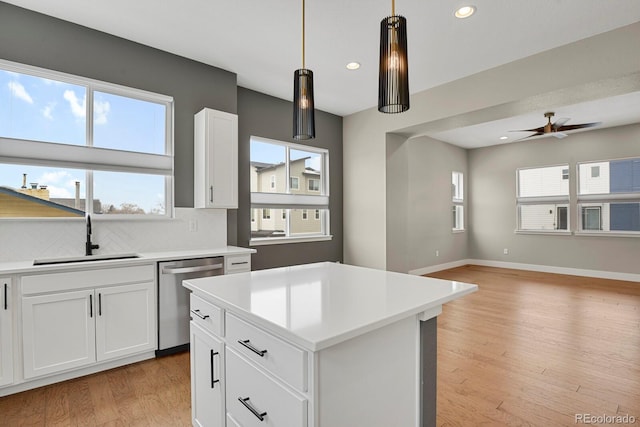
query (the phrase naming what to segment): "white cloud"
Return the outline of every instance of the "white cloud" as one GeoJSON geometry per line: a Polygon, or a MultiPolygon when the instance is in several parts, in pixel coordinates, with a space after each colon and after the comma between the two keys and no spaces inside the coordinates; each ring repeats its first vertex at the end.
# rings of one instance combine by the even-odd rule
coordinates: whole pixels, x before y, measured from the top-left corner
{"type": "Polygon", "coordinates": [[[52,113],[56,105],[56,103],[54,102],[50,102],[42,109],[42,113],[44,117],[50,120],[54,120],[52,113]]]}
{"type": "Polygon", "coordinates": [[[70,90],[65,90],[63,95],[64,99],[68,101],[71,108],[72,114],[78,118],[85,118],[86,114],[86,97],[83,97],[82,102],[78,99],[74,91],[70,90]]]}
{"type": "Polygon", "coordinates": [[[8,86],[13,96],[26,102],[33,105],[33,100],[26,90],[23,85],[15,81],[8,82],[8,86]]]}
{"type": "Polygon", "coordinates": [[[110,111],[110,105],[108,101],[104,101],[104,102],[95,100],[94,103],[94,124],[107,124],[107,116],[110,111]]]}
{"type": "Polygon", "coordinates": [[[68,189],[56,186],[48,186],[47,188],[49,191],[50,198],[68,198],[75,197],[68,189]]]}
{"type": "Polygon", "coordinates": [[[70,182],[72,178],[71,174],[68,172],[63,170],[54,171],[43,173],[38,182],[41,184],[48,185],[70,182]]]}

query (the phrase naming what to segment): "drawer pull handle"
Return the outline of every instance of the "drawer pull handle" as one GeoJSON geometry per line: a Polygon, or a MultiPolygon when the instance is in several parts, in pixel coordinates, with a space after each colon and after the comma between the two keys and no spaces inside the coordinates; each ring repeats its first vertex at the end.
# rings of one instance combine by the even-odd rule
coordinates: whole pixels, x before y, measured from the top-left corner
{"type": "Polygon", "coordinates": [[[267,350],[259,350],[253,346],[250,342],[250,340],[238,340],[238,343],[250,350],[261,357],[264,357],[264,354],[267,353],[267,350]]]}
{"type": "Polygon", "coordinates": [[[200,314],[200,310],[198,309],[196,310],[191,310],[191,312],[201,319],[205,320],[211,316],[208,315],[204,315],[200,314]]]}
{"type": "Polygon", "coordinates": [[[4,283],[4,310],[8,310],[8,284],[6,283],[4,283]]]}
{"type": "Polygon", "coordinates": [[[236,265],[243,265],[248,264],[248,261],[245,261],[241,262],[232,262],[231,264],[235,266],[236,265]]]}
{"type": "Polygon", "coordinates": [[[251,399],[248,397],[246,398],[238,397],[238,400],[246,408],[261,421],[264,421],[264,418],[267,414],[267,412],[263,412],[261,413],[254,408],[249,401],[251,399]]]}
{"type": "Polygon", "coordinates": [[[213,351],[215,350],[211,349],[210,352],[211,373],[211,389],[214,389],[214,385],[219,382],[219,379],[217,380],[214,379],[214,356],[218,355],[220,353],[213,351]]]}

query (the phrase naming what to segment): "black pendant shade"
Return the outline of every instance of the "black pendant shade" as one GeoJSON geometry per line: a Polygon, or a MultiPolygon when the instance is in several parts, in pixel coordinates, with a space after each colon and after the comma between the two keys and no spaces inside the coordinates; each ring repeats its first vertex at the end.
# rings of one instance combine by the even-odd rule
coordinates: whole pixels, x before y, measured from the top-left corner
{"type": "Polygon", "coordinates": [[[387,17],[381,21],[380,32],[379,93],[378,98],[378,111],[385,113],[402,113],[409,109],[408,59],[407,52],[407,30],[406,19],[402,16],[395,15],[387,17]]]}
{"type": "Polygon", "coordinates": [[[293,138],[297,140],[303,140],[315,138],[314,102],[313,79],[313,73],[311,70],[302,68],[295,71],[294,76],[293,118],[293,138]]]}

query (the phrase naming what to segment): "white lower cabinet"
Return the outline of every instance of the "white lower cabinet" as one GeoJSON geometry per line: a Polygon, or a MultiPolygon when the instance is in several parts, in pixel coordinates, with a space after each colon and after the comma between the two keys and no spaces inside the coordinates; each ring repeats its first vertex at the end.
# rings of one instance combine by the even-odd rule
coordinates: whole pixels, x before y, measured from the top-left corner
{"type": "Polygon", "coordinates": [[[192,424],[197,427],[224,426],[225,413],[224,394],[225,381],[224,368],[224,346],[222,342],[212,336],[193,322],[189,325],[191,337],[190,342],[192,410],[192,424]]]}
{"type": "Polygon", "coordinates": [[[13,356],[12,327],[11,280],[8,278],[0,278],[0,387],[13,383],[13,356]]]}
{"type": "Polygon", "coordinates": [[[65,273],[61,276],[49,275],[24,277],[22,281],[22,311],[23,359],[24,378],[29,379],[91,365],[156,349],[156,327],[155,316],[156,310],[155,287],[153,279],[153,268],[149,267],[151,281],[81,289],[83,283],[110,283],[114,276],[140,273],[140,277],[146,277],[146,269],[130,269],[96,270],[92,272],[65,273]],[[42,293],[42,289],[49,279],[63,278],[67,280],[67,285],[78,290],[62,291],[65,283],[50,287],[60,292],[42,293]]]}
{"type": "Polygon", "coordinates": [[[83,290],[78,291],[28,297],[22,298],[23,344],[24,378],[30,378],[88,365],[96,361],[95,338],[95,320],[93,306],[93,290],[83,290]]]}

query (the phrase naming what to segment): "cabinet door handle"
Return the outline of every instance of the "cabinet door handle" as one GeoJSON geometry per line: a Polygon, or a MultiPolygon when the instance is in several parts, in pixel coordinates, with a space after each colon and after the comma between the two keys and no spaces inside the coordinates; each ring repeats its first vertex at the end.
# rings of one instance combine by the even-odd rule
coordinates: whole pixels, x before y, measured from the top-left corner
{"type": "Polygon", "coordinates": [[[230,264],[235,265],[243,265],[248,264],[248,261],[243,261],[241,262],[233,262],[230,264]]]}
{"type": "Polygon", "coordinates": [[[267,412],[263,412],[261,413],[252,406],[250,402],[250,398],[248,397],[244,398],[240,397],[238,397],[238,401],[254,415],[261,421],[264,421],[264,418],[267,414],[267,412]]]}
{"type": "Polygon", "coordinates": [[[6,283],[4,283],[4,310],[8,310],[8,284],[6,283]]]}
{"type": "Polygon", "coordinates": [[[100,316],[102,315],[101,310],[101,293],[99,293],[98,296],[98,315],[100,316]]]}
{"type": "Polygon", "coordinates": [[[214,389],[214,385],[219,382],[219,378],[218,380],[214,379],[214,356],[218,355],[219,353],[214,351],[212,348],[210,351],[211,376],[211,388],[214,389]]]}
{"type": "Polygon", "coordinates": [[[90,294],[89,296],[90,298],[90,316],[92,319],[93,315],[93,295],[90,294]]]}
{"type": "Polygon", "coordinates": [[[238,343],[250,350],[261,357],[264,357],[264,354],[267,353],[267,350],[259,350],[250,343],[250,340],[238,340],[238,343]]]}
{"type": "Polygon", "coordinates": [[[210,202],[213,202],[213,186],[210,186],[210,202]]]}
{"type": "Polygon", "coordinates": [[[208,315],[204,315],[200,314],[200,310],[198,309],[194,310],[191,310],[191,312],[201,319],[205,320],[211,316],[208,315]]]}

